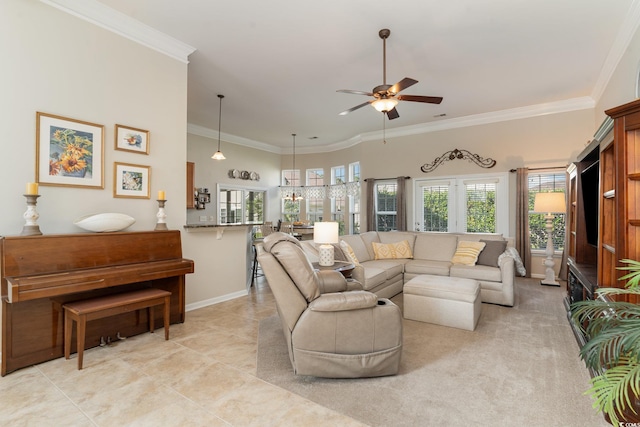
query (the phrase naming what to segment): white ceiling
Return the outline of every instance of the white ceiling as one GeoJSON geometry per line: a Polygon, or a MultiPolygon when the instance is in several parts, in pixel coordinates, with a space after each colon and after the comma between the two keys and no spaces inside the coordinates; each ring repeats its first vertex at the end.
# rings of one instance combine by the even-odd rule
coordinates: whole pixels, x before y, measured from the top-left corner
{"type": "Polygon", "coordinates": [[[428,0],[324,0],[320,1],[270,0],[217,1],[197,0],[99,0],[105,4],[197,49],[189,58],[188,122],[195,128],[218,129],[219,94],[224,94],[221,129],[225,136],[286,152],[291,145],[291,133],[296,133],[299,150],[321,151],[346,145],[378,133],[383,128],[382,114],[367,106],[342,117],[337,113],[368,100],[365,96],[335,92],[338,88],[368,91],[382,83],[382,41],[378,36],[379,29],[388,28],[392,31],[387,43],[387,84],[409,76],[420,82],[401,94],[442,96],[445,100],[439,105],[401,101],[397,108],[401,117],[386,123],[388,135],[399,130],[431,125],[437,121],[460,121],[462,117],[511,110],[536,113],[558,109],[588,108],[597,99],[638,24],[639,0],[454,0],[446,1],[428,0]]]}

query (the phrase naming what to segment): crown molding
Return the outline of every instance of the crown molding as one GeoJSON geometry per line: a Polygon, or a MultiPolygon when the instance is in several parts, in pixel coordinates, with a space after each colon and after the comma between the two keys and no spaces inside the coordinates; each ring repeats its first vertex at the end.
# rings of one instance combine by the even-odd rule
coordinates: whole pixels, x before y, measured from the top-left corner
{"type": "Polygon", "coordinates": [[[188,64],[188,56],[197,49],[165,34],[95,0],[39,0],[43,3],[110,31],[186,64],[188,64]]]}
{"type": "MultiPolygon", "coordinates": [[[[589,97],[580,97],[561,101],[534,105],[485,113],[402,127],[386,129],[386,138],[401,137],[453,129],[528,118],[574,111],[595,108],[595,101],[589,97]]],[[[347,140],[328,145],[301,147],[295,151],[300,154],[315,154],[331,152],[349,148],[363,142],[374,141],[382,139],[382,131],[373,131],[357,135],[347,140]]],[[[222,133],[224,141],[277,154],[288,154],[291,150],[244,138],[222,133]]],[[[217,140],[217,131],[197,125],[187,124],[187,132],[193,134],[217,140]]]]}
{"type": "MultiPolygon", "coordinates": [[[[283,150],[279,147],[249,139],[221,132],[220,133],[220,139],[230,143],[277,154],[283,154],[283,150]]],[[[218,139],[218,131],[216,130],[193,124],[187,123],[187,133],[204,137],[216,140],[218,139]]]]}
{"type": "Polygon", "coordinates": [[[625,19],[620,27],[619,31],[600,72],[600,74],[591,94],[591,98],[598,102],[602,96],[619,63],[632,40],[640,25],[640,0],[633,0],[625,19]]]}
{"type": "MultiPolygon", "coordinates": [[[[595,101],[590,97],[579,97],[556,102],[539,104],[502,110],[455,118],[415,125],[390,129],[386,130],[387,137],[396,137],[427,133],[458,128],[522,119],[586,109],[595,108],[595,101]]],[[[382,132],[376,132],[376,139],[382,132]]]]}

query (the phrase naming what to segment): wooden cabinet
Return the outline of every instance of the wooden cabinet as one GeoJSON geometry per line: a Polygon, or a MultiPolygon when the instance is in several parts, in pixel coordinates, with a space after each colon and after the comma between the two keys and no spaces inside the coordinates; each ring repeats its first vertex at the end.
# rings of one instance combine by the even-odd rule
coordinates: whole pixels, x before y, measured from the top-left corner
{"type": "Polygon", "coordinates": [[[195,208],[195,162],[186,162],[186,205],[187,209],[191,209],[195,208]]]}
{"type": "MultiPolygon", "coordinates": [[[[603,249],[608,249],[609,254],[603,250],[599,260],[599,275],[602,279],[601,286],[624,287],[624,282],[617,280],[625,273],[615,268],[621,265],[620,260],[625,259],[640,260],[640,103],[640,99],[606,111],[607,115],[614,119],[614,140],[612,148],[602,160],[608,159],[608,167],[602,171],[603,186],[602,187],[603,205],[608,211],[602,211],[601,220],[602,225],[601,232],[603,249]],[[611,248],[603,245],[614,244],[611,248]]],[[[627,301],[634,303],[639,302],[636,296],[628,296],[627,301]]]]}

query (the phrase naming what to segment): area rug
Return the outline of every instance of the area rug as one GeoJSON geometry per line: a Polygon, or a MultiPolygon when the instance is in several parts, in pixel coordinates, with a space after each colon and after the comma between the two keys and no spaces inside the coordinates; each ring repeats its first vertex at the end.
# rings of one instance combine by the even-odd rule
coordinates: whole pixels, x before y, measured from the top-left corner
{"type": "MultiPolygon", "coordinates": [[[[564,289],[539,286],[539,281],[517,279],[517,304],[513,308],[484,304],[477,329],[473,332],[408,320],[403,321],[403,353],[399,375],[379,378],[339,380],[294,375],[289,359],[279,317],[275,316],[262,320],[259,328],[257,362],[257,374],[261,379],[372,426],[451,426],[470,425],[477,426],[516,425],[539,426],[604,426],[609,425],[592,409],[590,399],[582,394],[589,387],[589,375],[578,355],[578,347],[568,324],[562,302],[564,289]]],[[[401,295],[392,300],[401,306],[401,295]]]]}

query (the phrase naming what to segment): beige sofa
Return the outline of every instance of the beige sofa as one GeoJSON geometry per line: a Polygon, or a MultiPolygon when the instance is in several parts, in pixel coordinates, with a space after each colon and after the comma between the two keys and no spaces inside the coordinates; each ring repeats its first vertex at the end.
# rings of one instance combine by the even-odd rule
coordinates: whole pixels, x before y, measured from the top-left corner
{"type": "MultiPolygon", "coordinates": [[[[361,234],[341,236],[341,240],[349,244],[358,262],[352,277],[362,283],[365,290],[372,292],[382,298],[389,298],[401,292],[405,283],[414,277],[424,274],[439,276],[447,276],[479,280],[481,287],[481,301],[513,307],[514,301],[514,284],[515,274],[514,259],[506,254],[494,254],[489,263],[494,265],[465,265],[451,263],[459,242],[495,241],[488,243],[484,250],[494,249],[501,241],[513,247],[511,241],[496,234],[472,233],[401,232],[400,232],[366,232],[361,234]],[[413,258],[385,259],[376,259],[376,255],[373,247],[375,243],[395,244],[407,240],[413,258]]],[[[314,258],[312,241],[304,246],[308,256],[314,258]]],[[[336,250],[336,260],[343,256],[336,250]]]]}
{"type": "Polygon", "coordinates": [[[363,290],[360,283],[346,280],[339,272],[328,270],[315,272],[309,260],[301,248],[301,243],[291,236],[278,232],[265,237],[263,244],[257,246],[258,259],[274,295],[278,312],[281,320],[291,362],[295,374],[334,378],[351,378],[393,375],[398,372],[402,349],[402,314],[399,308],[390,301],[363,290]]]}

